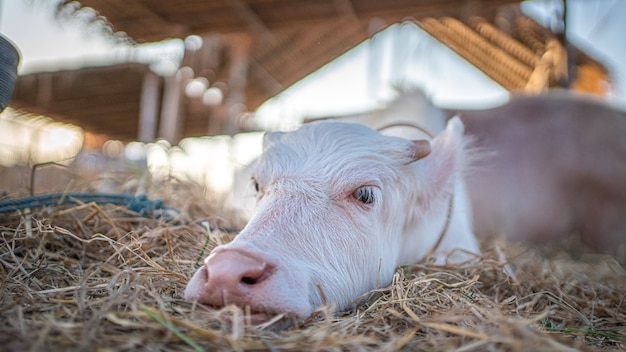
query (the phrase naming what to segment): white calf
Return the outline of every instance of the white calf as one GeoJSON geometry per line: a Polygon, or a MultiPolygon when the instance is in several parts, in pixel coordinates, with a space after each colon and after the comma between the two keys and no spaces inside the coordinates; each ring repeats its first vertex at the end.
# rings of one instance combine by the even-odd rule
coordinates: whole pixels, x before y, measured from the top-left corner
{"type": "Polygon", "coordinates": [[[320,122],[305,125],[295,132],[266,134],[263,151],[252,176],[258,191],[256,213],[232,243],[217,247],[189,282],[184,294],[187,299],[218,307],[230,304],[250,306],[255,322],[263,321],[273,314],[284,313],[303,318],[323,303],[334,303],[338,309],[347,308],[356,297],[372,289],[389,284],[397,266],[417,262],[431,255],[437,263],[460,262],[480,251],[471,229],[471,216],[463,178],[464,167],[467,160],[462,122],[455,118],[449,122],[446,129],[430,143],[424,140],[414,141],[382,135],[362,125],[336,122],[320,122]]]}

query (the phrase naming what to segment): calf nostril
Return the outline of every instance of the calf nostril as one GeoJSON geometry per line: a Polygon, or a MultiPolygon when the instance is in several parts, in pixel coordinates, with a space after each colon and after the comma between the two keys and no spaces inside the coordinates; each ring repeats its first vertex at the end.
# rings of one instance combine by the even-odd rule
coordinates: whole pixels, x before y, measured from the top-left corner
{"type": "Polygon", "coordinates": [[[207,289],[211,292],[220,292],[220,294],[227,292],[231,295],[241,295],[250,290],[256,289],[256,286],[271,276],[273,266],[254,255],[241,250],[223,250],[215,252],[206,260],[205,267],[207,275],[207,289]]]}
{"type": "Polygon", "coordinates": [[[241,274],[240,283],[247,285],[255,285],[263,281],[271,275],[270,269],[264,262],[261,267],[258,267],[241,274]]]}
{"type": "Polygon", "coordinates": [[[252,285],[256,284],[258,280],[251,277],[243,277],[241,280],[242,283],[248,285],[252,285]]]}

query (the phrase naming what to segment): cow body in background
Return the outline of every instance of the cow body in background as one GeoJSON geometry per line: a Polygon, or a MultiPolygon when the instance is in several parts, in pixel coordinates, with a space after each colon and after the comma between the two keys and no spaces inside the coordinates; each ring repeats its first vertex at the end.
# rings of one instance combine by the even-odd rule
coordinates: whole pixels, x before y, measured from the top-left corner
{"type": "MultiPolygon", "coordinates": [[[[376,112],[378,119],[373,128],[395,121],[414,121],[429,127],[434,134],[439,132],[436,121],[458,115],[465,125],[467,136],[474,140],[471,144],[480,155],[467,179],[468,192],[471,200],[475,235],[479,237],[501,236],[513,242],[524,241],[543,243],[578,236],[593,249],[626,258],[626,112],[615,108],[597,98],[565,92],[554,92],[536,96],[514,96],[506,103],[491,109],[458,111],[442,110],[438,112],[421,92],[416,91],[406,94],[416,102],[410,111],[393,109],[376,112]]],[[[396,127],[389,134],[411,138],[412,128],[396,127]]],[[[418,130],[413,137],[423,135],[418,130]]]]}
{"type": "Polygon", "coordinates": [[[460,262],[473,258],[479,249],[471,229],[470,215],[464,181],[464,170],[467,158],[461,120],[451,119],[442,133],[430,142],[423,140],[414,141],[382,135],[360,124],[332,122],[308,123],[295,132],[267,134],[264,141],[264,150],[253,170],[252,176],[258,189],[256,210],[248,224],[232,242],[215,248],[187,285],[185,298],[218,307],[230,304],[251,307],[253,321],[263,321],[273,314],[282,313],[304,318],[323,303],[333,304],[339,309],[348,308],[355,298],[370,290],[390,284],[397,266],[417,262],[431,255],[437,263],[460,262]]]}
{"type": "Polygon", "coordinates": [[[626,242],[626,113],[592,98],[561,94],[539,96],[515,97],[508,103],[494,109],[478,111],[463,111],[458,113],[466,128],[466,133],[474,139],[474,144],[484,153],[473,175],[468,178],[468,189],[473,207],[475,232],[480,235],[505,235],[509,240],[544,242],[578,234],[585,243],[595,249],[624,257],[624,246],[626,242]]]}

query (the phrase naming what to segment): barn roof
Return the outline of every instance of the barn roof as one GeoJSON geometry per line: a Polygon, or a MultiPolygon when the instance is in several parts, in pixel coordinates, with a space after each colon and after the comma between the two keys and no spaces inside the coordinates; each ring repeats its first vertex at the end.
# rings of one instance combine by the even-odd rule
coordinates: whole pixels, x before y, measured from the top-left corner
{"type": "MultiPolygon", "coordinates": [[[[233,34],[249,34],[253,36],[252,46],[249,51],[250,64],[246,95],[248,110],[254,110],[263,102],[345,52],[388,25],[410,19],[447,16],[464,19],[477,14],[491,19],[503,4],[519,3],[519,0],[388,0],[320,0],[316,1],[300,0],[197,0],[193,1],[147,0],[81,0],[79,9],[90,6],[110,24],[113,32],[124,35],[139,43],[152,42],[170,38],[184,38],[192,34],[207,35],[213,34],[232,35],[226,40],[237,40],[233,34]]],[[[68,5],[76,2],[67,0],[68,5]]]]}
{"type": "MultiPolygon", "coordinates": [[[[245,106],[245,110],[252,111],[265,101],[387,26],[405,20],[418,20],[422,28],[465,58],[507,89],[517,89],[528,81],[545,51],[547,37],[538,36],[544,48],[519,40],[509,31],[493,29],[503,5],[520,2],[512,0],[358,0],[325,0],[315,1],[293,0],[214,0],[210,1],[130,0],[82,0],[79,5],[76,1],[66,1],[62,12],[81,11],[88,6],[96,10],[98,21],[106,21],[116,37],[127,38],[139,43],[157,41],[169,38],[184,38],[195,33],[206,39],[202,50],[185,52],[183,65],[191,67],[194,76],[204,76],[211,82],[221,82],[228,104],[245,106]],[[463,38],[463,45],[459,45],[457,38],[463,38]],[[493,55],[494,47],[499,55],[493,55]],[[510,66],[501,66],[502,61],[510,66]]],[[[52,116],[59,120],[75,123],[89,131],[124,140],[137,139],[141,96],[149,68],[140,64],[121,64],[115,66],[35,74],[20,77],[12,103],[15,107],[52,116]]],[[[199,100],[181,96],[180,111],[185,115],[174,141],[182,137],[234,132],[247,128],[244,121],[239,120],[234,130],[226,107],[207,107],[199,100]]],[[[155,86],[164,96],[168,80],[159,77],[155,86]]],[[[520,27],[536,31],[535,23],[531,20],[520,27]]]]}
{"type": "Polygon", "coordinates": [[[426,18],[418,22],[421,28],[475,66],[493,80],[509,91],[526,91],[535,92],[550,88],[571,86],[571,88],[593,94],[604,95],[607,89],[608,71],[603,65],[569,43],[564,47],[562,41],[557,35],[523,14],[518,6],[508,6],[502,8],[491,22],[480,16],[473,16],[464,21],[452,17],[426,18]],[[567,54],[571,56],[574,71],[568,73],[567,54]],[[566,50],[570,51],[564,56],[566,50]]]}

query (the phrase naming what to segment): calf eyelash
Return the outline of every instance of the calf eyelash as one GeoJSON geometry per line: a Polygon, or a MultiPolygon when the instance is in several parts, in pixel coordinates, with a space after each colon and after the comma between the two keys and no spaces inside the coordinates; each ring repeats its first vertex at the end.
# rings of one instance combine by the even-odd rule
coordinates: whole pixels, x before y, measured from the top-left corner
{"type": "Polygon", "coordinates": [[[355,192],[354,190],[353,196],[359,201],[364,204],[372,204],[375,200],[374,192],[372,187],[368,186],[358,188],[355,192]]]}

